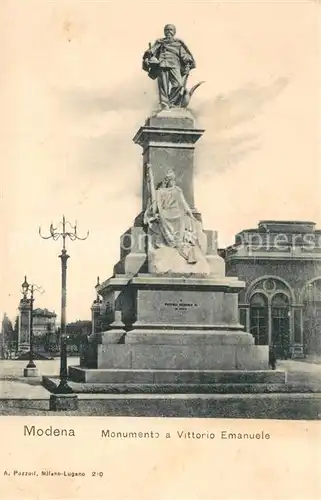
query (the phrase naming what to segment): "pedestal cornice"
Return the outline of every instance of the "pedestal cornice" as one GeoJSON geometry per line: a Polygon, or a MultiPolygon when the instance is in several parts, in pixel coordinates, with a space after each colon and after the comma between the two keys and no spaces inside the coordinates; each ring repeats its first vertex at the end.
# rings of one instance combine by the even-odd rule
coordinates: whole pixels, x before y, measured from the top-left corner
{"type": "Polygon", "coordinates": [[[103,293],[107,288],[112,289],[121,289],[129,285],[135,288],[147,288],[152,287],[153,289],[160,288],[181,289],[183,288],[196,290],[197,289],[204,289],[220,291],[238,292],[245,287],[245,282],[241,281],[234,277],[226,277],[221,279],[213,278],[209,276],[199,276],[195,275],[191,276],[177,275],[166,275],[140,274],[135,276],[125,275],[116,275],[103,282],[100,286],[96,288],[99,293],[103,293]]]}
{"type": "Polygon", "coordinates": [[[144,149],[151,146],[157,147],[186,148],[193,148],[195,143],[200,139],[204,132],[204,129],[192,129],[174,128],[145,126],[140,127],[133,140],[135,143],[140,145],[144,149]]]}

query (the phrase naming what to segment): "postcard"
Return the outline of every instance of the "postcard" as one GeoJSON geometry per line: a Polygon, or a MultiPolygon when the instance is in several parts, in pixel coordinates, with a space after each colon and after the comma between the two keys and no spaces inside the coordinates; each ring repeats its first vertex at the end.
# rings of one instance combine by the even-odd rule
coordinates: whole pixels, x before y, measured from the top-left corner
{"type": "Polygon", "coordinates": [[[1,196],[2,221],[0,369],[0,499],[223,500],[295,499],[320,499],[321,339],[321,273],[319,28],[320,4],[316,1],[139,2],[6,0],[0,6],[2,57],[0,156],[3,169],[1,196]]]}

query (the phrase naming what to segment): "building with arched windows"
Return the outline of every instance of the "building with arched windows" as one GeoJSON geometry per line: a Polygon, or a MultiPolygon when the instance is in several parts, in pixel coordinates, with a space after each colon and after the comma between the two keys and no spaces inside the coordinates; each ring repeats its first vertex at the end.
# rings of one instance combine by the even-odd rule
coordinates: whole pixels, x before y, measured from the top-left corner
{"type": "Polygon", "coordinates": [[[256,229],[243,230],[235,236],[235,243],[221,252],[226,262],[227,276],[237,276],[246,283],[246,287],[239,295],[239,312],[241,324],[253,334],[256,343],[262,345],[274,345],[278,357],[299,356],[306,354],[321,354],[321,230],[316,230],[314,222],[280,221],[261,221],[256,229]]]}

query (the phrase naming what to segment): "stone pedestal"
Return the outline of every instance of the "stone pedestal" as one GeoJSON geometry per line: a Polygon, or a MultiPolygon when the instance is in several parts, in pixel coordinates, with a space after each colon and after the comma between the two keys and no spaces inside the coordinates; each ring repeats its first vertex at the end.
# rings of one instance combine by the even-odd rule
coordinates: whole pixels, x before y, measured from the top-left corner
{"type": "Polygon", "coordinates": [[[145,125],[140,128],[134,138],[134,142],[140,145],[143,149],[143,175],[142,210],[146,210],[148,193],[146,178],[146,164],[151,164],[156,185],[161,181],[169,168],[174,170],[178,184],[182,188],[187,202],[192,209],[196,212],[194,200],[194,157],[195,143],[200,139],[205,130],[195,128],[194,119],[190,112],[185,109],[172,109],[170,110],[164,110],[151,117],[146,121],[145,125]]]}
{"type": "Polygon", "coordinates": [[[75,394],[51,394],[50,397],[49,405],[49,409],[52,411],[76,411],[78,408],[78,396],[75,394]]]}
{"type": "Polygon", "coordinates": [[[268,370],[268,346],[255,346],[252,335],[243,331],[238,319],[238,291],[245,285],[235,278],[186,277],[178,276],[169,277],[149,274],[139,274],[134,277],[116,276],[101,284],[98,291],[110,309],[110,329],[91,339],[93,343],[97,342],[97,349],[92,351],[90,366],[99,369],[105,369],[198,370],[268,370]],[[114,327],[118,317],[118,327],[114,327]]]}
{"type": "Polygon", "coordinates": [[[194,148],[204,131],[195,127],[194,120],[189,111],[173,109],[161,112],[149,118],[133,139],[143,150],[142,212],[137,216],[132,227],[121,236],[120,261],[115,265],[113,276],[95,288],[103,300],[102,309],[108,319],[109,327],[107,331],[92,334],[80,368],[70,368],[71,381],[84,383],[91,381],[112,384],[122,383],[125,377],[133,391],[138,390],[142,380],[149,380],[147,386],[156,384],[160,391],[170,382],[172,388],[175,381],[186,391],[186,387],[202,387],[202,381],[209,379],[212,387],[227,380],[230,373],[240,374],[232,379],[241,381],[245,371],[252,374],[247,380],[255,385],[263,380],[255,374],[261,373],[265,383],[276,381],[284,384],[285,376],[268,370],[268,346],[255,346],[253,336],[245,331],[238,318],[238,293],[246,285],[236,278],[226,277],[224,260],[217,254],[217,232],[203,229],[201,215],[194,205],[194,148]],[[146,178],[147,164],[150,164],[156,187],[170,168],[175,173],[177,185],[181,190],[196,220],[197,234],[196,263],[187,261],[175,248],[169,247],[156,248],[151,245],[151,236],[143,222],[148,200],[148,186],[146,178]]]}
{"type": "Polygon", "coordinates": [[[36,368],[24,368],[24,377],[39,377],[39,372],[38,368],[34,367],[36,368]]]}

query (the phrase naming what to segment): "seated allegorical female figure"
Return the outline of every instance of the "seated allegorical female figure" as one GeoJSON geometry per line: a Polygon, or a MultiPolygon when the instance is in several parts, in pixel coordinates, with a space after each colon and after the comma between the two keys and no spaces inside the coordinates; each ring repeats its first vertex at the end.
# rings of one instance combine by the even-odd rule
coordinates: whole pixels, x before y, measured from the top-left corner
{"type": "Polygon", "coordinates": [[[205,235],[200,227],[201,223],[195,219],[191,209],[185,199],[182,189],[176,185],[175,173],[170,169],[157,189],[154,188],[151,169],[150,166],[148,170],[150,191],[149,202],[144,217],[144,222],[148,225],[149,233],[150,250],[154,267],[153,271],[160,272],[208,273],[208,266],[203,249],[205,235]]]}

